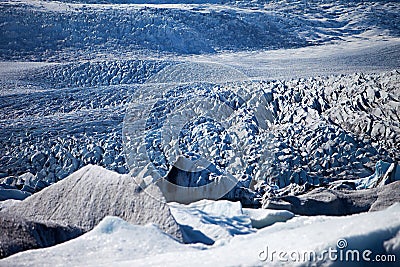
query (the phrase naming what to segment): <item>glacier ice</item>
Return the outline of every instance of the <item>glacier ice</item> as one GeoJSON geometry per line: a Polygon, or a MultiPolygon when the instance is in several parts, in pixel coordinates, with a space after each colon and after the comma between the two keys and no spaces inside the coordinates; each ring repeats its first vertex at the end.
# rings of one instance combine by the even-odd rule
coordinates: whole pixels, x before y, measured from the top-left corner
{"type": "Polygon", "coordinates": [[[156,183],[162,190],[167,200],[186,203],[205,198],[217,199],[229,193],[243,176],[250,175],[245,162],[249,148],[265,123],[258,123],[263,119],[260,114],[252,110],[252,105],[266,102],[261,91],[257,94],[251,93],[239,85],[234,85],[232,79],[240,82],[249,79],[237,70],[213,63],[184,63],[166,67],[146,82],[145,90],[137,90],[127,111],[124,121],[123,135],[127,162],[132,176],[143,180],[140,185],[145,188],[148,182],[156,183]]]}
{"type": "MultiPolygon", "coordinates": [[[[349,249],[370,249],[377,253],[399,254],[398,205],[382,210],[399,200],[399,82],[399,4],[395,1],[292,0],[264,1],[174,0],[168,1],[112,0],[0,1],[0,199],[27,199],[0,201],[1,219],[17,245],[21,235],[36,235],[19,244],[35,246],[36,241],[47,241],[53,237],[42,233],[52,229],[48,220],[75,224],[90,232],[78,238],[44,250],[28,251],[0,261],[0,265],[104,265],[202,266],[207,265],[282,265],[276,262],[263,262],[258,259],[265,246],[277,250],[321,250],[337,246],[339,240],[346,239],[349,249]],[[123,136],[124,115],[133,99],[140,125],[145,127],[132,136],[123,136]],[[188,205],[178,204],[164,205],[167,200],[191,201],[216,196],[235,201],[202,201],[188,205]],[[269,205],[290,210],[254,210],[241,207],[239,200],[245,206],[269,205]],[[301,216],[315,214],[339,215],[370,211],[345,217],[301,216]],[[14,219],[4,220],[3,212],[16,212],[14,219]],[[145,224],[148,220],[162,227],[133,225],[127,222],[145,224]],[[156,180],[165,194],[164,198],[156,187],[148,186],[156,180]],[[134,144],[124,152],[124,141],[134,144]],[[188,245],[177,242],[181,237],[179,229],[188,245]],[[121,217],[104,217],[109,214],[121,217]]],[[[336,266],[337,262],[324,261],[321,265],[336,266]]]]}
{"type": "MultiPolygon", "coordinates": [[[[282,262],[276,259],[272,261],[270,256],[266,261],[261,261],[260,253],[267,248],[274,251],[290,253],[294,251],[300,253],[307,251],[313,251],[318,255],[329,248],[336,249],[338,240],[345,240],[347,244],[347,249],[363,251],[367,249],[372,251],[371,260],[376,254],[387,255],[394,252],[398,256],[398,246],[393,245],[398,239],[398,233],[400,229],[399,214],[399,203],[385,210],[342,217],[316,216],[312,217],[296,217],[284,223],[277,223],[250,234],[233,236],[228,242],[222,242],[213,246],[185,245],[177,242],[154,226],[150,225],[143,226],[131,225],[116,217],[107,217],[93,230],[75,239],[53,247],[22,252],[0,261],[1,266],[13,266],[21,264],[48,266],[64,266],[69,263],[78,266],[85,266],[89,265],[104,266],[111,264],[122,266],[142,265],[163,266],[202,266],[210,264],[221,266],[229,266],[236,265],[251,266],[267,264],[269,266],[282,266],[282,262]]],[[[314,262],[326,266],[336,266],[342,262],[325,260],[314,262]]],[[[284,264],[288,266],[296,266],[313,263],[287,260],[284,264]]],[[[363,265],[367,262],[345,262],[363,265]]],[[[225,205],[231,206],[227,203],[219,205],[218,211],[225,205]]],[[[190,206],[189,211],[194,212],[195,206],[190,206]]],[[[387,262],[388,266],[395,266],[395,263],[387,262]]],[[[195,224],[199,221],[191,221],[195,224]]]]}

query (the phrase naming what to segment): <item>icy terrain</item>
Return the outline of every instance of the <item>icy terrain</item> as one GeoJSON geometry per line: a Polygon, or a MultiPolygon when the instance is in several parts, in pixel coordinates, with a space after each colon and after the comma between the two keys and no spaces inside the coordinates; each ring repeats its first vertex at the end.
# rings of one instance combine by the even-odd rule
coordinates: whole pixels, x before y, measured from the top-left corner
{"type": "Polygon", "coordinates": [[[386,39],[392,36],[398,36],[400,32],[396,22],[399,18],[399,8],[396,2],[378,1],[365,2],[355,1],[259,1],[243,1],[203,1],[192,4],[181,1],[174,5],[120,5],[112,3],[128,2],[135,3],[137,1],[88,1],[89,2],[111,3],[106,5],[86,4],[87,1],[77,1],[73,4],[48,1],[3,1],[1,18],[2,24],[1,58],[19,60],[23,58],[43,61],[72,59],[76,57],[91,58],[100,55],[134,53],[152,51],[171,52],[181,54],[190,54],[213,53],[218,51],[257,50],[262,49],[293,48],[351,39],[386,39]]]}
{"type": "MultiPolygon", "coordinates": [[[[185,220],[188,227],[197,228],[201,222],[205,224],[204,233],[209,234],[211,229],[206,226],[211,223],[220,227],[214,230],[214,234],[224,238],[220,238],[218,244],[207,247],[201,244],[193,245],[183,245],[168,236],[153,225],[139,226],[129,224],[116,217],[107,217],[89,233],[68,242],[49,248],[23,252],[0,261],[3,266],[12,266],[25,264],[33,266],[64,266],[67,261],[69,265],[80,266],[107,266],[111,264],[121,266],[206,266],[210,265],[225,266],[239,265],[250,266],[259,266],[264,264],[270,266],[309,266],[313,263],[301,259],[305,252],[314,251],[318,257],[323,256],[322,250],[336,250],[337,259],[348,250],[358,250],[360,257],[364,250],[371,250],[375,253],[367,255],[370,260],[374,260],[376,255],[387,253],[399,256],[400,252],[398,244],[399,239],[400,223],[398,219],[400,215],[399,203],[380,212],[367,213],[344,217],[328,217],[324,216],[310,217],[296,217],[285,223],[278,223],[249,235],[238,235],[231,237],[226,235],[227,231],[232,232],[233,225],[219,222],[220,218],[214,214],[224,214],[223,219],[245,217],[242,213],[240,206],[227,203],[209,202],[205,211],[200,207],[206,203],[197,203],[186,207],[182,205],[174,207],[178,219],[185,220]],[[271,255],[272,251],[284,251],[297,253],[291,256],[287,255],[279,259],[271,255]],[[346,242],[344,247],[341,242],[346,242]]],[[[352,266],[366,266],[366,261],[346,261],[344,255],[342,259],[337,261],[335,266],[339,264],[352,264],[352,266]]],[[[385,262],[386,266],[395,266],[395,262],[385,262]]],[[[236,229],[243,232],[242,226],[236,229]]],[[[325,263],[335,264],[329,260],[325,263]]]]}
{"type": "Polygon", "coordinates": [[[166,204],[157,200],[154,196],[162,197],[160,190],[154,186],[151,189],[151,194],[140,194],[135,191],[136,186],[129,175],[121,175],[98,166],[88,165],[56,184],[28,198],[21,202],[17,202],[4,209],[4,211],[19,215],[25,218],[36,221],[51,221],[67,225],[73,225],[81,228],[86,231],[90,230],[102,220],[105,216],[110,215],[118,216],[131,223],[136,224],[154,223],[160,226],[160,228],[177,239],[181,239],[179,229],[166,204]]]}
{"type": "MultiPolygon", "coordinates": [[[[245,163],[241,165],[257,165],[261,170],[258,175],[256,169],[247,174],[254,176],[271,176],[280,187],[287,185],[290,180],[317,183],[320,177],[350,178],[366,177],[374,172],[374,164],[380,159],[391,162],[398,159],[398,91],[399,72],[387,72],[399,67],[399,52],[398,3],[388,1],[365,2],[323,1],[231,1],[179,1],[157,4],[138,1],[92,1],[87,4],[82,1],[65,2],[43,1],[1,1],[1,60],[1,89],[0,176],[7,189],[21,189],[30,194],[62,179],[87,164],[96,164],[121,173],[128,173],[129,169],[125,161],[121,133],[123,119],[134,92],[148,91],[146,81],[155,74],[168,67],[185,62],[190,65],[193,61],[208,62],[213,61],[237,69],[251,80],[267,80],[283,78],[287,81],[253,82],[244,85],[254,98],[261,96],[253,90],[268,92],[269,102],[267,106],[271,130],[258,135],[259,139],[268,139],[268,146],[261,149],[273,152],[262,168],[258,163],[245,163]],[[340,74],[344,73],[350,76],[331,76],[327,79],[314,76],[340,74]],[[355,72],[378,73],[386,70],[385,74],[350,74],[355,72]],[[328,148],[340,145],[339,152],[328,148]],[[305,127],[297,126],[304,117],[305,127]],[[304,140],[296,137],[306,134],[304,140]],[[296,112],[287,115],[288,110],[296,112]]],[[[204,76],[197,81],[207,80],[204,76]]]]}
{"type": "MultiPolygon", "coordinates": [[[[1,247],[0,255],[9,255],[21,250],[49,246],[64,241],[84,232],[82,236],[50,248],[24,252],[1,261],[0,265],[89,265],[136,265],[197,266],[210,264],[225,266],[284,265],[280,262],[263,262],[259,258],[266,246],[277,251],[312,250],[319,252],[330,247],[337,248],[337,240],[345,238],[350,249],[371,249],[376,254],[395,254],[399,260],[399,206],[393,203],[399,202],[400,158],[400,7],[399,1],[289,0],[254,1],[214,0],[62,0],[58,1],[0,0],[0,212],[3,230],[15,224],[17,230],[5,230],[1,240],[15,240],[1,247]],[[58,239],[45,231],[64,236],[58,239]],[[198,200],[203,198],[224,200],[198,200]]],[[[326,260],[317,264],[337,266],[343,263],[326,260]]]]}

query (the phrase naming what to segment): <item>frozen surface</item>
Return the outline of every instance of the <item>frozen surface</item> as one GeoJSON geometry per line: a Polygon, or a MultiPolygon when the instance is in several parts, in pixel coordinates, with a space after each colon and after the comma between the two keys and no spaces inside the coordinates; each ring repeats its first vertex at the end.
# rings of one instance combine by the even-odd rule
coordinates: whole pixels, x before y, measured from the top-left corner
{"type": "Polygon", "coordinates": [[[26,198],[32,194],[30,193],[16,189],[6,189],[0,188],[0,201],[8,200],[9,199],[22,200],[26,198]]]}
{"type": "Polygon", "coordinates": [[[6,59],[61,60],[79,58],[92,58],[96,56],[151,53],[155,52],[185,54],[215,53],[222,51],[254,50],[301,47],[343,41],[363,39],[363,40],[386,39],[399,36],[398,16],[399,8],[396,2],[378,1],[365,2],[353,1],[315,1],[311,2],[297,1],[244,1],[224,1],[224,5],[209,1],[190,5],[177,1],[175,5],[117,5],[112,3],[129,3],[131,1],[97,1],[101,3],[111,3],[106,5],[74,3],[67,2],[27,1],[3,1],[1,7],[2,36],[0,46],[1,58],[6,59]]]}
{"type": "Polygon", "coordinates": [[[400,189],[400,180],[389,184],[371,189],[359,190],[349,190],[349,184],[344,184],[341,190],[335,189],[329,189],[322,187],[316,188],[306,193],[287,192],[279,197],[267,197],[263,199],[263,207],[268,208],[289,210],[296,214],[312,216],[313,215],[324,215],[343,216],[363,212],[381,210],[386,208],[395,203],[400,202],[400,196],[398,192],[400,189]]]}
{"type": "Polygon", "coordinates": [[[168,204],[174,217],[179,225],[183,233],[183,239],[185,243],[202,243],[211,245],[217,242],[216,245],[222,240],[226,240],[236,235],[241,235],[255,232],[252,228],[251,221],[249,217],[243,214],[240,202],[218,201],[203,200],[186,205],[175,203],[170,203],[168,204]]]}
{"type": "Polygon", "coordinates": [[[188,250],[193,250],[189,247],[185,247],[171,237],[162,232],[159,228],[154,225],[139,226],[130,224],[117,217],[108,216],[103,219],[93,230],[86,234],[75,239],[53,247],[43,251],[43,255],[38,255],[39,250],[33,250],[26,252],[35,261],[25,262],[16,260],[11,257],[1,262],[1,266],[24,264],[32,266],[64,266],[68,265],[81,266],[101,266],[121,264],[128,259],[142,258],[143,259],[164,253],[172,255],[173,252],[188,250]]]}
{"type": "MultiPolygon", "coordinates": [[[[257,259],[265,247],[284,251],[314,249],[318,251],[335,246],[338,238],[346,238],[349,248],[370,249],[377,253],[399,253],[399,205],[387,210],[343,217],[295,217],[288,211],[252,210],[240,208],[239,200],[245,206],[256,206],[277,196],[287,195],[300,211],[317,200],[326,205],[324,211],[338,215],[364,211],[381,210],[394,202],[398,202],[400,133],[400,37],[400,6],[398,1],[290,0],[256,1],[184,0],[157,1],[127,0],[102,0],[22,1],[0,0],[0,199],[21,199],[32,194],[24,200],[1,202],[0,209],[46,223],[50,220],[77,225],[90,232],[74,240],[48,249],[24,252],[0,262],[0,266],[31,265],[127,265],[186,266],[287,265],[276,262],[262,262],[257,259]],[[224,184],[224,198],[235,202],[220,201],[187,205],[171,204],[171,212],[159,190],[147,187],[151,182],[169,180],[182,188],[187,202],[205,195],[192,195],[191,188],[212,185],[231,173],[236,184],[224,184]],[[141,118],[148,131],[139,131],[130,154],[124,148],[123,123],[131,102],[136,104],[136,111],[149,111],[141,118]],[[127,173],[132,170],[132,159],[136,160],[136,181],[147,188],[139,187],[127,173]],[[179,230],[188,244],[180,243],[161,231],[180,239],[179,230]],[[126,222],[140,224],[152,222],[162,227],[131,225],[126,222]],[[299,196],[314,187],[325,187],[311,194],[299,196]]],[[[322,214],[319,206],[311,205],[307,211],[322,214]]],[[[178,195],[176,190],[170,190],[169,201],[178,195]]],[[[324,265],[339,265],[326,261],[324,265]]]]}
{"type": "Polygon", "coordinates": [[[400,167],[398,164],[394,163],[390,164],[386,162],[380,161],[376,164],[375,172],[374,174],[368,177],[357,180],[355,182],[357,189],[373,188],[374,187],[380,186],[394,182],[400,180],[400,167]]]}
{"type": "Polygon", "coordinates": [[[119,216],[132,223],[139,224],[153,223],[159,225],[159,227],[176,238],[181,240],[181,234],[179,228],[171,214],[167,205],[156,198],[163,198],[158,188],[154,186],[149,188],[147,192],[140,193],[136,190],[137,186],[130,175],[122,175],[105,169],[99,166],[88,165],[61,181],[28,198],[21,202],[17,202],[4,208],[5,211],[22,217],[30,220],[47,222],[52,221],[63,224],[77,226],[87,231],[93,229],[105,216],[110,215],[119,216]]]}
{"type": "Polygon", "coordinates": [[[164,186],[164,179],[160,182],[162,191],[166,193],[166,200],[188,202],[187,198],[197,196],[187,188],[199,186],[203,197],[209,197],[207,186],[219,177],[231,174],[238,184],[230,190],[226,190],[225,197],[231,200],[240,200],[249,206],[257,195],[249,193],[264,181],[271,187],[283,188],[292,184],[326,185],[337,180],[354,180],[371,176],[380,167],[375,163],[384,160],[394,168],[398,159],[399,136],[400,132],[398,118],[399,72],[393,71],[374,75],[355,74],[342,76],[317,77],[284,81],[239,81],[221,84],[208,82],[158,85],[145,92],[137,91],[125,118],[124,133],[127,149],[127,162],[134,176],[141,176],[145,180],[154,181],[164,177],[179,187],[175,190],[169,185],[164,186]],[[204,157],[209,165],[198,171],[185,162],[195,162],[204,157]],[[183,199],[172,198],[168,195],[187,197],[183,199]]]}
{"type": "MultiPolygon", "coordinates": [[[[224,156],[237,163],[227,167],[240,169],[234,179],[241,183],[225,197],[234,200],[243,200],[249,205],[256,205],[252,200],[264,193],[261,189],[255,194],[246,190],[268,177],[268,184],[282,188],[292,183],[316,185],[338,179],[358,179],[372,176],[377,161],[383,160],[391,164],[398,160],[399,141],[399,73],[391,70],[399,68],[399,4],[395,1],[261,1],[145,1],[52,1],[23,1],[0,1],[0,86],[0,183],[7,186],[6,190],[23,190],[25,195],[37,192],[89,164],[95,164],[120,173],[127,173],[131,164],[125,160],[122,131],[127,106],[137,95],[153,90],[160,77],[170,76],[176,80],[162,79],[170,85],[177,81],[196,83],[187,89],[195,95],[204,87],[211,92],[245,91],[251,93],[245,110],[236,110],[236,121],[230,121],[225,132],[238,133],[248,149],[244,162],[239,163],[225,150],[220,149],[225,143],[210,146],[214,167],[219,171],[226,162],[216,159],[224,156]],[[237,118],[250,111],[261,119],[257,123],[269,127],[256,134],[249,132],[252,122],[237,118]],[[211,62],[232,70],[230,77],[213,68],[209,69],[200,68],[211,62]],[[216,83],[248,80],[247,84],[217,87],[216,83]],[[264,92],[269,100],[264,103],[260,92],[264,92]],[[185,66],[185,70],[176,71],[175,65],[185,66]],[[34,175],[28,179],[27,173],[34,175]]],[[[200,127],[189,124],[183,130],[192,131],[193,136],[184,136],[186,152],[212,138],[199,136],[200,128],[216,131],[219,127],[200,127]]],[[[194,175],[188,185],[207,184],[207,180],[194,175]]],[[[164,171],[176,176],[171,166],[176,157],[171,157],[164,171]]],[[[144,99],[138,109],[153,108],[152,102],[144,99]]],[[[160,95],[168,103],[159,107],[171,107],[172,96],[160,95]]],[[[163,147],[161,152],[167,154],[173,150],[163,147]]]]}
{"type": "Polygon", "coordinates": [[[275,223],[280,222],[285,222],[289,220],[295,216],[292,212],[285,210],[260,209],[254,209],[244,208],[243,210],[243,214],[249,217],[250,217],[251,221],[252,227],[259,229],[272,225],[275,223]]]}
{"type": "MultiPolygon", "coordinates": [[[[211,156],[210,162],[220,169],[227,164],[211,154],[226,156],[231,160],[245,152],[244,161],[227,166],[233,169],[242,166],[235,172],[240,180],[243,174],[248,175],[238,187],[249,188],[251,180],[262,180],[266,178],[268,183],[282,188],[293,182],[300,184],[307,182],[316,185],[338,179],[356,179],[370,177],[375,171],[375,165],[380,159],[392,164],[398,160],[399,140],[399,71],[393,71],[377,74],[332,75],[327,77],[304,78],[282,81],[246,81],[222,85],[200,82],[182,86],[171,85],[170,92],[176,92],[175,98],[165,93],[158,96],[159,106],[168,116],[183,111],[195,110],[196,105],[205,104],[202,112],[194,113],[200,116],[204,112],[221,109],[219,96],[233,92],[248,101],[232,113],[225,113],[226,123],[222,132],[215,123],[188,124],[183,128],[182,121],[171,116],[165,123],[168,127],[156,127],[152,129],[155,134],[168,129],[181,130],[184,138],[179,138],[179,132],[171,134],[175,141],[183,141],[181,147],[188,152],[196,152],[193,147],[213,140],[207,136],[200,136],[200,129],[218,133],[221,142],[208,146],[201,146],[205,155],[211,156]],[[225,144],[222,138],[227,133],[241,137],[233,140],[233,145],[239,145],[239,153],[232,153],[223,148],[225,144]],[[196,97],[202,97],[203,101],[192,104],[196,97]],[[174,112],[167,112],[168,108],[175,108],[174,112]],[[186,130],[192,135],[184,136],[186,130]],[[179,98],[183,102],[173,102],[179,98]]],[[[123,148],[122,126],[126,109],[132,97],[154,91],[158,85],[147,83],[54,90],[45,90],[1,96],[2,113],[0,137],[0,182],[14,189],[21,189],[29,193],[36,192],[64,178],[87,164],[96,164],[121,173],[127,173],[128,169],[123,148]]],[[[171,154],[174,149],[167,147],[165,142],[161,149],[149,155],[165,176],[172,164],[163,166],[163,162],[155,157],[156,153],[163,153],[170,162],[174,162],[177,158],[171,154]]],[[[150,112],[144,119],[161,118],[154,108],[154,99],[135,98],[137,111],[146,110],[150,112]]],[[[142,160],[137,162],[139,170],[150,162],[143,150],[138,150],[138,155],[143,155],[142,160]]],[[[143,147],[146,132],[138,132],[136,141],[143,147]]],[[[230,199],[245,198],[240,196],[235,198],[232,190],[230,199]]],[[[229,105],[225,105],[225,112],[233,109],[229,105]]]]}
{"type": "MultiPolygon", "coordinates": [[[[347,243],[347,249],[357,249],[361,251],[368,249],[372,251],[370,258],[374,260],[375,255],[387,253],[399,254],[399,249],[396,242],[400,228],[400,206],[397,204],[383,211],[355,215],[344,217],[328,217],[324,216],[310,217],[296,217],[285,223],[278,223],[251,234],[235,236],[228,241],[217,246],[206,247],[180,244],[152,225],[142,226],[131,225],[115,217],[107,217],[92,231],[76,239],[54,247],[20,253],[0,261],[3,266],[12,266],[25,264],[29,266],[63,266],[67,264],[77,266],[107,266],[112,263],[117,266],[140,266],[144,265],[161,266],[202,266],[207,265],[230,266],[234,265],[251,266],[266,264],[270,266],[299,265],[303,262],[282,262],[269,258],[265,261],[260,261],[264,256],[261,252],[268,247],[269,251],[297,252],[314,251],[319,255],[324,249],[332,249],[341,250],[337,243],[339,239],[345,239],[347,243]]],[[[334,262],[326,261],[324,266],[337,266],[340,262],[334,262]]],[[[349,262],[353,264],[363,266],[364,262],[349,262]]]]}

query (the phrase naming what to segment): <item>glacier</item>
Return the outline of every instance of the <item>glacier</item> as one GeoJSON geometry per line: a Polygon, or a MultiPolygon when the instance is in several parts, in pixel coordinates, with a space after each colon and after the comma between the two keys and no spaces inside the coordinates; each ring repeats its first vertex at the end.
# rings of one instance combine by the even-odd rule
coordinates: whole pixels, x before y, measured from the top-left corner
{"type": "Polygon", "coordinates": [[[398,1],[320,0],[147,0],[0,0],[0,259],[0,266],[65,266],[140,265],[297,266],[375,266],[377,262],[333,260],[280,262],[268,252],[300,253],[312,251],[319,255],[330,248],[344,254],[372,250],[372,256],[396,257],[384,265],[395,266],[399,258],[400,112],[400,6],[398,1]]]}

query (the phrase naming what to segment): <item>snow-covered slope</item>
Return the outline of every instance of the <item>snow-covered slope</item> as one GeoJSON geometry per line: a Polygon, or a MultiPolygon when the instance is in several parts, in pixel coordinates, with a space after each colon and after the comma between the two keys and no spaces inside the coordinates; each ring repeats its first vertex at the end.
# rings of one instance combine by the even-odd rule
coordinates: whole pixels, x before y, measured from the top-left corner
{"type": "Polygon", "coordinates": [[[138,192],[137,185],[129,175],[121,175],[98,166],[88,165],[61,181],[28,198],[21,202],[17,202],[5,208],[6,211],[34,221],[52,221],[68,225],[75,225],[87,231],[96,226],[104,217],[109,215],[118,216],[134,224],[142,224],[153,223],[158,225],[161,229],[170,234],[179,240],[181,239],[180,229],[173,218],[167,205],[157,200],[163,197],[158,188],[154,186],[147,189],[147,192],[138,192]]]}
{"type": "Polygon", "coordinates": [[[128,223],[117,217],[107,216],[90,232],[80,237],[43,251],[44,255],[32,255],[40,251],[38,250],[32,250],[25,253],[31,254],[31,261],[24,262],[13,259],[12,256],[0,262],[1,266],[14,266],[18,265],[39,266],[72,266],[88,266],[115,265],[120,264],[128,259],[152,257],[158,254],[178,252],[185,250],[193,250],[189,247],[185,248],[183,245],[161,231],[157,226],[149,224],[145,226],[133,225],[128,223]]]}
{"type": "MultiPolygon", "coordinates": [[[[364,266],[369,263],[361,257],[365,249],[372,252],[364,254],[371,260],[375,260],[376,255],[400,255],[398,240],[400,228],[400,206],[397,204],[383,211],[355,215],[344,217],[328,217],[324,216],[310,217],[296,217],[285,223],[278,223],[248,235],[238,235],[225,242],[221,242],[217,245],[207,247],[180,244],[153,226],[134,226],[114,217],[107,217],[92,231],[74,240],[49,248],[23,252],[0,261],[1,266],[64,266],[68,265],[81,266],[146,266],[233,266],[258,266],[262,265],[277,266],[309,265],[314,264],[318,266],[341,266],[345,264],[353,266],[364,266]],[[304,252],[313,253],[318,257],[325,257],[326,261],[301,261],[304,252]],[[347,262],[345,256],[348,250],[358,250],[361,260],[357,261],[349,256],[347,262]],[[324,250],[335,251],[330,255],[338,257],[336,261],[332,260],[324,250]],[[286,254],[279,259],[277,255],[281,252],[286,254]]],[[[385,266],[396,266],[394,262],[385,262],[385,266]]],[[[193,211],[194,206],[190,206],[188,211],[193,211]]],[[[220,224],[216,219],[213,223],[220,224]]],[[[225,205],[221,204],[219,209],[225,205]]]]}

